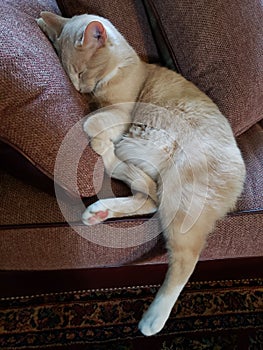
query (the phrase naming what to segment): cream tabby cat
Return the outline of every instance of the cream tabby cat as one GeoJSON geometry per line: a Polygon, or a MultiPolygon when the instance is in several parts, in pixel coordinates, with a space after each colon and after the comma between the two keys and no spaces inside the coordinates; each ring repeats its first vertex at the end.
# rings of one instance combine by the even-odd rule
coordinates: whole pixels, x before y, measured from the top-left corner
{"type": "Polygon", "coordinates": [[[87,208],[83,215],[83,222],[88,225],[94,224],[113,217],[152,213],[158,210],[169,255],[169,268],[164,282],[151,305],[139,323],[139,327],[142,333],[149,336],[157,333],[162,329],[180,293],[187,282],[195,267],[207,236],[213,229],[217,220],[233,208],[242,190],[245,176],[245,167],[228,122],[213,102],[195,86],[178,74],[165,68],[142,62],[123,37],[108,20],[95,15],[82,15],[68,19],[46,12],[42,12],[38,24],[52,42],[70,79],[79,92],[92,95],[96,100],[98,107],[109,107],[98,111],[85,121],[84,130],[90,138],[92,148],[102,156],[108,174],[125,182],[136,190],[135,196],[125,198],[116,198],[100,200],[87,208]],[[132,102],[141,102],[146,104],[136,104],[132,102]]]}

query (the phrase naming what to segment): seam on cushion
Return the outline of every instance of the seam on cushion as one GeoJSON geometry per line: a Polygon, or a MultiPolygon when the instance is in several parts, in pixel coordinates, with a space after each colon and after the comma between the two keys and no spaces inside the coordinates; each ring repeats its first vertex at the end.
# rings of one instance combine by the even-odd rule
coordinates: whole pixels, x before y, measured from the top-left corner
{"type": "MultiPolygon", "coordinates": [[[[17,229],[15,230],[31,229],[35,228],[38,229],[53,228],[57,228],[62,227],[60,228],[70,227],[70,225],[82,226],[86,226],[80,221],[72,222],[69,223],[65,221],[65,222],[61,221],[63,222],[40,223],[17,224],[17,225],[13,224],[7,225],[0,225],[0,231],[3,230],[12,230],[17,229]]],[[[225,218],[230,217],[242,216],[253,215],[262,215],[263,213],[263,208],[257,208],[259,209],[246,210],[235,212],[230,213],[225,216],[225,218]]],[[[150,217],[139,218],[137,217],[138,218],[121,219],[113,220],[109,220],[104,223],[101,224],[104,225],[109,225],[133,222],[138,224],[138,221],[142,222],[146,221],[150,219],[150,217]]],[[[95,202],[96,198],[94,198],[95,202]]]]}
{"type": "Polygon", "coordinates": [[[248,121],[244,127],[237,132],[235,133],[235,137],[236,139],[239,135],[240,136],[252,127],[258,123],[261,123],[259,122],[263,121],[262,115],[261,117],[260,115],[259,119],[258,119],[252,124],[248,121]]]}
{"type": "Polygon", "coordinates": [[[167,51],[172,62],[174,67],[171,68],[181,74],[182,74],[180,67],[180,66],[177,60],[174,52],[172,48],[169,40],[161,23],[160,17],[155,6],[152,2],[151,0],[143,0],[144,5],[146,13],[148,18],[155,42],[159,52],[160,52],[160,56],[165,64],[167,64],[167,60],[165,58],[162,54],[162,52],[159,41],[156,37],[156,30],[154,30],[152,17],[153,19],[153,16],[156,24],[157,31],[162,38],[164,43],[165,48],[167,51]]]}
{"type": "Polygon", "coordinates": [[[156,288],[160,287],[160,284],[150,284],[148,285],[140,285],[134,286],[120,287],[104,288],[88,289],[72,291],[58,292],[49,293],[37,294],[21,296],[11,297],[4,297],[0,298],[0,301],[16,300],[23,299],[28,299],[34,297],[45,297],[50,296],[69,295],[73,295],[81,293],[108,292],[110,292],[128,290],[134,290],[140,288],[156,288]]]}
{"type": "Polygon", "coordinates": [[[263,208],[253,208],[255,209],[242,210],[238,211],[234,211],[227,214],[227,217],[241,216],[246,215],[252,215],[263,214],[263,208]]]}
{"type": "MultiPolygon", "coordinates": [[[[9,146],[19,153],[22,156],[34,167],[38,170],[43,174],[53,181],[54,181],[54,176],[50,173],[42,168],[40,165],[35,162],[21,149],[16,145],[11,142],[2,136],[0,136],[0,141],[1,141],[9,146]]],[[[76,193],[75,193],[69,188],[68,188],[63,184],[59,182],[57,182],[58,185],[71,196],[74,198],[76,198],[76,193]]]]}
{"type": "Polygon", "coordinates": [[[57,5],[59,9],[60,10],[62,15],[64,16],[66,12],[65,8],[65,4],[63,0],[61,0],[57,5]]]}
{"type": "MultiPolygon", "coordinates": [[[[56,228],[60,227],[64,228],[68,228],[72,227],[74,230],[74,225],[76,226],[80,226],[87,227],[86,225],[81,222],[83,221],[76,221],[72,222],[60,221],[62,222],[41,223],[37,223],[19,224],[1,225],[0,223],[0,230],[11,230],[18,229],[16,230],[27,229],[32,229],[37,228],[35,229],[56,228]]],[[[131,223],[142,223],[147,221],[152,217],[148,216],[150,217],[144,217],[138,218],[140,217],[117,219],[113,220],[109,219],[109,220],[101,223],[101,225],[110,225],[114,224],[131,223]]],[[[97,199],[95,195],[94,197],[89,197],[94,199],[94,203],[97,199]]],[[[155,219],[153,219],[157,222],[159,221],[155,219]]]]}
{"type": "Polygon", "coordinates": [[[19,153],[21,155],[35,167],[42,173],[48,177],[52,180],[54,180],[52,174],[45,170],[38,164],[31,159],[23,150],[16,145],[11,142],[4,137],[2,136],[0,136],[0,141],[1,141],[9,146],[19,153]]]}

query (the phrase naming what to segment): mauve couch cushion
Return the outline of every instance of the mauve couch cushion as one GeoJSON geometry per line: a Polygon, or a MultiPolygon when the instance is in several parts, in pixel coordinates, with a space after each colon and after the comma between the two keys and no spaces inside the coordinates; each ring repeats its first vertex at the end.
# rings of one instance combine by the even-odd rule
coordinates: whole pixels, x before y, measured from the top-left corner
{"type": "MultiPolygon", "coordinates": [[[[5,173],[0,173],[0,180],[2,187],[0,194],[0,200],[2,204],[0,208],[0,267],[4,270],[12,269],[16,270],[23,269],[28,270],[80,268],[98,267],[114,265],[128,264],[135,261],[157,263],[167,262],[163,243],[158,235],[160,231],[157,219],[148,221],[144,218],[134,218],[111,221],[92,227],[85,227],[79,223],[80,213],[72,200],[64,201],[63,205],[74,228],[70,227],[64,221],[57,204],[56,198],[39,191],[11,177],[5,173]],[[130,227],[135,227],[135,232],[129,232],[130,227]],[[145,243],[137,245],[140,240],[145,243]],[[79,234],[72,229],[78,230],[79,234]]],[[[244,192],[238,204],[237,211],[230,214],[218,223],[216,229],[210,236],[201,257],[203,261],[217,259],[258,256],[262,256],[262,243],[263,185],[262,181],[263,165],[263,138],[262,125],[259,123],[238,138],[238,142],[241,148],[247,168],[248,173],[244,192]]],[[[107,195],[106,188],[100,196],[107,195]]]]}
{"type": "MultiPolygon", "coordinates": [[[[253,212],[259,211],[263,212],[263,121],[258,123],[252,127],[243,134],[237,137],[237,142],[240,149],[245,162],[247,171],[245,184],[243,192],[240,198],[237,203],[236,208],[236,212],[241,212],[245,211],[255,213],[253,212]]],[[[263,229],[263,216],[262,218],[262,231],[263,229]]]]}
{"type": "MultiPolygon", "coordinates": [[[[103,165],[99,158],[87,144],[87,140],[82,130],[81,122],[77,124],[75,131],[61,157],[56,157],[65,136],[77,122],[83,118],[88,111],[88,106],[85,98],[76,92],[62,68],[60,63],[51,45],[48,40],[38,27],[35,20],[43,10],[60,13],[55,0],[28,0],[22,1],[4,0],[1,5],[0,34],[1,45],[0,50],[1,71],[0,76],[0,113],[1,117],[0,132],[0,139],[18,151],[42,172],[54,180],[69,192],[75,194],[79,192],[82,197],[88,197],[93,196],[100,190],[103,178],[103,165]]],[[[89,2],[89,11],[107,15],[118,24],[136,47],[142,58],[157,61],[158,57],[157,50],[152,38],[149,26],[141,2],[136,4],[130,1],[123,5],[115,1],[109,5],[98,2],[89,2]]],[[[87,12],[83,8],[85,1],[68,2],[61,4],[62,8],[68,11],[68,17],[74,14],[69,12],[74,8],[74,13],[87,12]]]]}
{"type": "MultiPolygon", "coordinates": [[[[0,129],[0,139],[10,145],[21,153],[45,174],[53,178],[57,153],[66,134],[87,112],[87,105],[82,97],[76,92],[61,66],[58,58],[50,43],[38,26],[35,20],[43,10],[60,13],[54,0],[25,0],[21,1],[11,0],[2,0],[1,5],[0,30],[0,61],[1,65],[0,76],[0,114],[1,118],[0,129]]],[[[87,139],[80,126],[78,132],[78,144],[82,145],[85,150],[79,161],[76,187],[69,172],[63,171],[56,171],[56,181],[70,192],[79,191],[82,196],[91,196],[95,194],[93,183],[93,168],[97,163],[98,157],[87,144],[87,139]]],[[[64,168],[69,169],[72,165],[73,149],[69,149],[68,153],[64,158],[64,168]]],[[[96,191],[100,187],[103,177],[103,171],[97,172],[96,181],[96,191]]]]}
{"type": "Polygon", "coordinates": [[[155,29],[156,37],[162,48],[161,53],[165,52],[170,55],[165,57],[168,64],[172,62],[178,71],[210,96],[228,118],[236,135],[240,134],[263,118],[263,8],[262,1],[258,0],[215,1],[207,2],[200,0],[179,0],[175,2],[171,0],[162,1],[156,0],[147,0],[146,4],[155,29]]]}

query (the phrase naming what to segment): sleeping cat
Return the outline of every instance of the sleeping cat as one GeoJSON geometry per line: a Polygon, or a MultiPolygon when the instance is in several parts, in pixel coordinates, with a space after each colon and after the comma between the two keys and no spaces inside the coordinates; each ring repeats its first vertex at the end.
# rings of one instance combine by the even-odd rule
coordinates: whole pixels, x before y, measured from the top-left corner
{"type": "Polygon", "coordinates": [[[92,148],[101,155],[106,169],[109,175],[125,182],[134,189],[135,195],[127,198],[114,198],[100,200],[87,208],[83,215],[83,222],[88,225],[96,224],[109,218],[141,214],[153,213],[158,210],[168,251],[169,265],[165,280],[152,303],[140,321],[139,328],[144,335],[154,335],[162,329],[180,293],[187,282],[195,267],[207,236],[213,229],[217,220],[234,208],[236,201],[242,190],[245,176],[245,166],[228,122],[213,102],[195,86],[180,75],[163,67],[142,62],[133,49],[111,23],[102,17],[91,15],[83,15],[67,19],[48,12],[42,12],[38,24],[52,42],[70,79],[78,91],[93,97],[99,107],[105,107],[86,119],[83,127],[90,139],[92,148]]]}

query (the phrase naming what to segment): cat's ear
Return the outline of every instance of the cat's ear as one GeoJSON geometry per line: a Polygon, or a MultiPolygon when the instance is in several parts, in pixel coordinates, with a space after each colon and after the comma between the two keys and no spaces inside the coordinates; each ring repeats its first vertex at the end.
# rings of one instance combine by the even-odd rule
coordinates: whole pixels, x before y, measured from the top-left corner
{"type": "Polygon", "coordinates": [[[61,33],[65,24],[70,20],[50,12],[44,11],[40,13],[40,18],[37,20],[38,24],[45,33],[53,43],[54,43],[61,33]]]}
{"type": "Polygon", "coordinates": [[[101,22],[97,21],[92,21],[92,22],[88,24],[83,33],[81,39],[76,41],[75,46],[75,47],[80,48],[94,47],[97,48],[104,46],[107,40],[107,34],[106,30],[101,22]]]}

